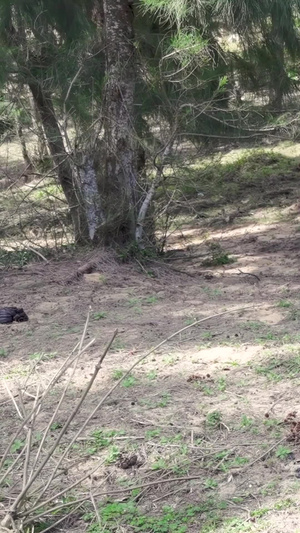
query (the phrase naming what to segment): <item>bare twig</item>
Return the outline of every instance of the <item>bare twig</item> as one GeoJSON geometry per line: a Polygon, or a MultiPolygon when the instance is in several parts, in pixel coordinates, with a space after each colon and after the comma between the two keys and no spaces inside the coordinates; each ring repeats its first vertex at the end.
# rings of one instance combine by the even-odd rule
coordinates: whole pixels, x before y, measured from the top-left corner
{"type": "MultiPolygon", "coordinates": [[[[151,486],[158,486],[162,484],[176,482],[181,482],[192,481],[198,479],[203,479],[203,476],[195,475],[191,476],[178,477],[163,479],[150,482],[144,484],[140,484],[111,491],[97,492],[93,494],[93,498],[97,498],[101,496],[109,496],[119,494],[126,492],[130,492],[139,489],[144,489],[151,486]]],[[[72,502],[68,502],[54,507],[47,510],[47,514],[53,513],[57,511],[73,505],[87,501],[90,499],[90,492],[87,495],[72,502]]],[[[23,513],[24,518],[33,512],[44,506],[41,504],[36,507],[23,513]]],[[[35,515],[36,520],[41,517],[45,516],[45,512],[35,515]]],[[[24,525],[28,525],[31,520],[27,519],[29,520],[24,520],[24,525]]]]}
{"type": "MultiPolygon", "coordinates": [[[[205,321],[234,312],[238,312],[249,309],[253,309],[253,306],[249,307],[240,308],[233,310],[227,311],[201,319],[177,331],[171,335],[137,360],[116,384],[107,392],[87,418],[85,422],[71,440],[66,449],[60,458],[54,471],[55,472],[67,454],[73,444],[84,430],[86,426],[106,400],[119,385],[131,372],[137,365],[160,347],[173,338],[183,332],[205,321]]],[[[44,506],[44,501],[33,507],[29,512],[35,511],[44,506]]],[[[104,358],[113,340],[112,338],[102,357],[104,358]]],[[[54,473],[53,473],[46,485],[48,488],[53,478],[54,473]]],[[[56,447],[55,443],[53,446],[53,452],[56,447]]],[[[24,516],[29,515],[27,511],[24,516]]],[[[37,503],[40,499],[38,497],[37,503]]],[[[100,364],[101,358],[100,360],[98,364],[100,364]]],[[[36,473],[35,477],[37,477],[36,473]]]]}
{"type": "MultiPolygon", "coordinates": [[[[95,380],[101,367],[101,365],[111,346],[118,332],[116,329],[113,335],[106,347],[103,353],[100,357],[98,362],[95,367],[94,372],[85,389],[78,403],[69,416],[66,422],[56,440],[39,468],[32,477],[32,482],[36,479],[55,450],[69,426],[71,422],[76,415],[85,399],[95,380]]],[[[41,494],[40,494],[35,503],[39,502],[46,491],[50,485],[57,471],[63,460],[69,451],[74,441],[72,440],[66,448],[66,449],[58,461],[41,494]]],[[[87,321],[86,326],[87,328],[87,321]]]]}
{"type": "Polygon", "coordinates": [[[37,255],[42,259],[43,259],[43,261],[47,263],[49,262],[44,255],[30,246],[27,245],[27,248],[33,253],[37,255]]]}
{"type": "Polygon", "coordinates": [[[235,472],[234,471],[234,475],[238,475],[246,471],[256,463],[265,458],[272,450],[278,446],[287,439],[285,438],[287,437],[283,437],[269,448],[262,454],[257,458],[250,463],[249,463],[243,468],[235,472]]]}
{"type": "Polygon", "coordinates": [[[14,406],[20,419],[23,420],[24,418],[15,400],[13,395],[12,394],[5,381],[6,380],[2,380],[2,384],[3,384],[10,398],[11,399],[14,406]]]}
{"type": "MultiPolygon", "coordinates": [[[[73,355],[76,348],[78,348],[78,344],[77,344],[55,375],[50,381],[48,385],[43,393],[40,397],[36,405],[30,413],[28,414],[14,434],[9,442],[0,462],[0,472],[10,451],[12,445],[23,429],[31,418],[35,410],[39,408],[48,392],[49,392],[61,377],[69,366],[70,366],[78,356],[78,354],[74,357],[73,355]]],[[[82,354],[96,341],[93,339],[82,349],[81,354],[82,354]]]]}
{"type": "Polygon", "coordinates": [[[256,274],[245,272],[244,272],[240,269],[238,269],[241,274],[246,275],[252,276],[255,277],[260,283],[260,279],[256,274]]]}
{"type": "Polygon", "coordinates": [[[39,393],[40,387],[39,384],[37,388],[36,397],[34,403],[32,419],[29,422],[28,432],[27,433],[26,452],[24,464],[23,481],[23,489],[24,489],[28,481],[28,474],[30,458],[31,453],[32,449],[31,450],[32,438],[32,431],[33,433],[32,427],[33,425],[38,412],[36,409],[36,405],[38,401],[39,397],[39,393]]]}

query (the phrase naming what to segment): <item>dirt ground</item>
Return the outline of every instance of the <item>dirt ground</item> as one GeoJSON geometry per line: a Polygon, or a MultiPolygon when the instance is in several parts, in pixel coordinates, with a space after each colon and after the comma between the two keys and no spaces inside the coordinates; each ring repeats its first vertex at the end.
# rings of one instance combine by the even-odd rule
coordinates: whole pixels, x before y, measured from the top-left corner
{"type": "MultiPolygon", "coordinates": [[[[68,442],[104,395],[139,357],[172,334],[197,320],[228,311],[181,333],[149,355],[112,393],[93,417],[67,456],[68,463],[84,458],[83,464],[71,467],[57,486],[65,487],[99,462],[98,476],[92,476],[94,489],[102,494],[97,500],[107,511],[106,494],[117,490],[111,501],[128,502],[128,487],[142,486],[135,501],[144,517],[160,517],[167,505],[172,511],[168,525],[145,521],[143,530],[135,524],[128,510],[113,517],[107,514],[100,528],[92,509],[84,522],[82,508],[56,530],[75,531],[160,531],[219,532],[260,531],[276,533],[300,531],[297,509],[300,501],[300,448],[297,422],[300,415],[300,353],[299,349],[300,285],[299,261],[300,253],[300,209],[296,203],[281,210],[289,220],[271,223],[263,210],[256,212],[252,220],[211,231],[211,237],[219,241],[236,262],[220,267],[204,268],[201,264],[204,253],[200,227],[190,227],[173,236],[168,245],[176,255],[163,265],[153,261],[145,268],[138,263],[118,264],[112,254],[98,252],[96,269],[78,279],[71,276],[90,258],[77,256],[76,260],[32,264],[20,270],[6,270],[1,273],[1,306],[22,306],[29,315],[29,322],[0,326],[0,428],[2,453],[20,420],[8,393],[8,389],[19,406],[18,390],[42,390],[80,339],[89,309],[90,315],[86,339],[96,341],[81,357],[49,437],[51,443],[82,393],[105,346],[117,327],[118,334],[92,388],[66,436],[68,442]],[[183,523],[178,513],[192,508],[190,519],[183,523]],[[125,469],[124,459],[131,460],[134,464],[125,469]]],[[[35,426],[42,434],[56,405],[63,386],[71,374],[68,370],[46,400],[35,426]]],[[[10,480],[3,493],[12,502],[19,482],[10,480]]],[[[32,398],[25,396],[25,411],[32,407],[32,398]]],[[[43,481],[49,474],[50,464],[40,477],[43,481]]],[[[80,491],[91,486],[85,481],[80,491]]]]}

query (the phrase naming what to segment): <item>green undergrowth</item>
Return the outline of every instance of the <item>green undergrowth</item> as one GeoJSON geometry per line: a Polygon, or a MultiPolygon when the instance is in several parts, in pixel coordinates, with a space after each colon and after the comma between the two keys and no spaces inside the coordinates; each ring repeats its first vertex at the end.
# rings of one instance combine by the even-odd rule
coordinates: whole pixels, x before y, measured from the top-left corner
{"type": "MultiPolygon", "coordinates": [[[[217,521],[217,511],[228,508],[228,503],[223,501],[217,502],[212,499],[208,499],[200,505],[191,505],[181,509],[175,509],[169,506],[164,506],[161,511],[160,515],[156,516],[144,513],[133,500],[123,503],[115,502],[106,504],[99,509],[100,524],[94,523],[88,527],[88,533],[111,533],[120,531],[120,527],[130,528],[130,531],[154,533],[183,533],[187,532],[192,524],[202,522],[205,513],[205,521],[210,520],[217,521]]],[[[85,521],[89,522],[94,519],[94,513],[87,513],[84,517],[85,521]]],[[[207,533],[210,530],[206,529],[207,533]]]]}
{"type": "Polygon", "coordinates": [[[197,194],[202,193],[204,199],[208,194],[210,197],[221,198],[227,201],[245,197],[245,194],[252,192],[255,188],[260,191],[267,190],[267,193],[270,185],[270,181],[277,177],[278,181],[278,188],[282,185],[278,175],[284,173],[285,178],[291,177],[295,166],[295,160],[272,151],[256,150],[243,152],[238,158],[231,161],[229,158],[223,160],[205,164],[201,161],[187,168],[187,175],[181,189],[184,193],[192,196],[197,194]]]}
{"type": "Polygon", "coordinates": [[[298,174],[295,169],[298,163],[296,158],[283,155],[278,147],[278,153],[276,150],[252,149],[242,150],[237,154],[233,152],[226,155],[217,154],[215,159],[209,160],[202,159],[196,160],[192,164],[180,166],[177,172],[175,164],[173,173],[166,184],[176,200],[173,210],[169,210],[177,217],[187,217],[187,212],[192,216],[191,220],[183,220],[184,224],[192,223],[199,216],[211,217],[222,216],[222,206],[227,208],[231,206],[243,212],[246,218],[248,210],[258,207],[280,204],[280,198],[292,182],[298,180],[298,174]]]}

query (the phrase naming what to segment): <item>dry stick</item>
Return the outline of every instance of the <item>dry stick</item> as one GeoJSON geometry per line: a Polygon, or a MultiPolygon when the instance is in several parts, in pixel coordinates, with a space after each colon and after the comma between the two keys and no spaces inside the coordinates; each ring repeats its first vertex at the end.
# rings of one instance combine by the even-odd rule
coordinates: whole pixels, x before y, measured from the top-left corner
{"type": "MultiPolygon", "coordinates": [[[[72,358],[73,353],[78,346],[78,343],[74,349],[73,349],[71,353],[64,362],[54,377],[50,381],[47,387],[44,392],[41,396],[37,404],[35,409],[38,409],[42,402],[45,397],[49,391],[57,382],[66,370],[74,361],[78,356],[78,355],[72,358]]],[[[23,429],[32,416],[33,414],[33,409],[24,420],[11,439],[2,457],[0,464],[0,471],[10,451],[12,445],[23,429]]],[[[93,339],[82,349],[81,354],[85,352],[95,341],[95,339],[93,339]]],[[[1,485],[1,478],[0,483],[1,485]]]]}
{"type": "MultiPolygon", "coordinates": [[[[86,461],[87,457],[85,456],[78,460],[72,462],[72,463],[65,467],[61,468],[61,470],[57,472],[53,479],[55,479],[63,474],[63,475],[67,475],[71,470],[73,467],[77,466],[84,461],[86,461]]],[[[41,487],[42,486],[37,486],[31,491],[30,496],[33,496],[35,493],[40,491],[41,487]]],[[[52,458],[51,458],[52,460],[54,459],[52,458]]]]}
{"type": "Polygon", "coordinates": [[[28,193],[26,193],[20,202],[15,210],[14,209],[13,215],[17,215],[22,204],[31,193],[38,188],[39,184],[43,181],[48,177],[52,177],[57,168],[67,160],[68,156],[66,156],[59,164],[55,165],[51,172],[47,173],[44,175],[42,175],[42,178],[32,187],[28,193]]]}
{"type": "Polygon", "coordinates": [[[70,442],[60,459],[58,465],[60,464],[67,454],[69,450],[73,444],[84,430],[86,426],[93,417],[97,411],[106,400],[119,385],[132,371],[137,365],[160,347],[176,336],[185,331],[201,323],[220,316],[234,312],[241,311],[247,309],[253,309],[253,306],[247,306],[249,307],[240,308],[233,310],[227,311],[201,319],[177,331],[161,342],[136,361],[122,377],[116,383],[100,401],[89,416],[70,442]]]}
{"type": "Polygon", "coordinates": [[[35,468],[39,458],[47,436],[49,432],[53,422],[57,414],[68,389],[76,367],[75,363],[72,374],[70,376],[62,393],[61,397],[47,426],[44,432],[43,431],[43,436],[38,449],[31,471],[30,478],[32,477],[34,469],[35,468]]]}
{"type": "Polygon", "coordinates": [[[23,448],[16,458],[6,471],[0,480],[0,487],[4,481],[10,473],[14,468],[18,462],[23,456],[26,450],[26,449],[24,446],[23,448]]]}
{"type": "Polygon", "coordinates": [[[78,360],[81,354],[82,346],[85,338],[90,316],[90,312],[89,310],[87,317],[82,335],[79,344],[78,351],[77,355],[75,359],[75,364],[72,372],[68,380],[62,393],[61,397],[47,426],[44,432],[43,437],[40,443],[32,468],[30,478],[32,477],[34,469],[37,463],[39,458],[47,436],[50,430],[52,424],[57,414],[64,399],[75,371],[78,360]]]}
{"type": "Polygon", "coordinates": [[[28,477],[29,477],[30,480],[30,475],[28,476],[29,464],[30,460],[31,453],[32,433],[32,426],[33,426],[36,419],[37,413],[38,415],[38,410],[35,410],[36,405],[39,397],[39,393],[40,385],[38,385],[37,390],[36,398],[34,403],[32,419],[30,420],[29,425],[27,436],[26,452],[24,464],[23,483],[23,489],[24,489],[28,481],[28,477]]]}
{"type": "MultiPolygon", "coordinates": [[[[97,492],[93,494],[93,497],[96,498],[100,496],[109,496],[117,494],[121,494],[127,492],[133,491],[139,489],[144,489],[151,486],[155,486],[167,483],[182,481],[190,481],[198,479],[203,479],[203,476],[195,475],[193,476],[178,477],[158,480],[151,482],[134,486],[128,487],[111,491],[97,492]]],[[[82,503],[90,499],[90,494],[87,494],[86,496],[72,502],[67,502],[47,510],[47,515],[57,511],[74,504],[82,503]]],[[[38,508],[43,507],[40,505],[35,508],[31,509],[22,515],[26,516],[34,512],[38,508]]],[[[45,511],[35,516],[35,520],[45,516],[45,511]]],[[[23,521],[23,525],[27,525],[31,523],[31,519],[23,521]]]]}
{"type": "Polygon", "coordinates": [[[99,530],[100,532],[101,524],[101,520],[94,497],[91,489],[90,493],[90,497],[95,513],[98,522],[99,530]]]}
{"type": "Polygon", "coordinates": [[[170,491],[166,493],[165,493],[159,497],[154,499],[153,502],[154,503],[156,503],[161,500],[170,496],[173,496],[178,493],[182,491],[182,487],[180,487],[180,488],[174,491],[170,491]]]}
{"type": "Polygon", "coordinates": [[[24,418],[21,413],[19,408],[14,398],[14,397],[11,392],[4,380],[2,380],[2,383],[6,389],[7,392],[10,398],[11,399],[14,406],[20,419],[23,420],[24,418]]]}
{"type": "Polygon", "coordinates": [[[87,317],[84,328],[81,338],[80,344],[79,345],[78,352],[81,352],[83,344],[86,334],[89,321],[90,313],[90,309],[89,309],[87,317]]]}
{"type": "Polygon", "coordinates": [[[78,480],[71,485],[67,487],[44,502],[43,501],[43,505],[46,505],[54,500],[56,500],[62,496],[62,495],[71,490],[91,476],[104,464],[104,459],[103,461],[98,463],[96,467],[93,469],[88,471],[88,473],[83,476],[78,480]]]}
{"type": "Polygon", "coordinates": [[[43,261],[47,263],[49,262],[43,254],[42,254],[38,251],[31,247],[32,246],[27,245],[27,247],[26,248],[30,250],[33,253],[37,255],[42,259],[43,259],[43,261]]]}
{"type": "MultiPolygon", "coordinates": [[[[122,377],[108,392],[100,401],[75,435],[70,442],[62,456],[60,458],[57,467],[57,469],[73,444],[84,430],[86,426],[93,417],[99,408],[112,393],[119,385],[131,372],[138,364],[155,351],[160,347],[176,336],[185,331],[201,323],[220,316],[234,312],[236,312],[254,308],[254,306],[247,306],[249,307],[238,308],[233,310],[227,311],[210,316],[199,320],[177,331],[161,342],[148,352],[136,361],[130,368],[122,377]]],[[[43,502],[23,514],[23,516],[27,516],[30,513],[44,506],[43,502]]],[[[49,485],[49,481],[47,485],[47,489],[49,485]]]]}
{"type": "Polygon", "coordinates": [[[242,473],[247,470],[262,459],[263,459],[275,448],[280,444],[286,440],[286,437],[283,437],[269,448],[262,454],[257,458],[240,470],[234,473],[233,471],[233,475],[238,475],[242,473]]]}
{"type": "MultiPolygon", "coordinates": [[[[26,411],[23,398],[23,392],[21,388],[19,386],[18,391],[18,396],[21,407],[22,413],[22,420],[24,419],[26,415],[26,411]]],[[[35,395],[34,400],[36,400],[36,396],[35,395]]]]}
{"type": "Polygon", "coordinates": [[[257,275],[252,273],[244,272],[240,269],[238,269],[240,274],[251,276],[255,278],[259,281],[260,281],[259,275],[258,277],[257,275]]]}
{"type": "MultiPolygon", "coordinates": [[[[41,499],[47,490],[52,481],[55,476],[57,471],[65,456],[68,452],[73,442],[73,440],[70,445],[68,445],[64,453],[60,458],[57,463],[48,481],[39,495],[39,497],[35,501],[33,505],[37,505],[37,504],[41,499]]],[[[93,375],[87,387],[87,394],[94,380],[100,369],[101,365],[111,346],[116,336],[118,331],[116,329],[113,336],[106,347],[97,364],[93,375]]]]}
{"type": "MultiPolygon", "coordinates": [[[[39,475],[55,451],[73,419],[76,415],[85,399],[94,382],[101,367],[101,364],[107,354],[108,351],[117,334],[117,330],[116,330],[95,367],[94,372],[83,393],[78,403],[69,416],[65,424],[61,430],[57,438],[39,467],[15,500],[9,512],[6,516],[3,521],[4,526],[10,524],[10,516],[13,516],[17,512],[18,506],[26,495],[29,489],[35,480],[39,475]]],[[[46,491],[50,484],[62,460],[59,460],[44,489],[46,491]]],[[[36,500],[39,501],[40,497],[36,500]]]]}
{"type": "MultiPolygon", "coordinates": [[[[81,507],[81,503],[79,504],[67,514],[62,517],[58,520],[45,529],[41,530],[40,529],[40,533],[45,533],[51,530],[56,529],[58,525],[62,522],[67,520],[74,512],[81,507]]],[[[9,530],[7,530],[8,532],[9,533],[9,530]]],[[[1,529],[0,532],[1,533],[1,529]]]]}

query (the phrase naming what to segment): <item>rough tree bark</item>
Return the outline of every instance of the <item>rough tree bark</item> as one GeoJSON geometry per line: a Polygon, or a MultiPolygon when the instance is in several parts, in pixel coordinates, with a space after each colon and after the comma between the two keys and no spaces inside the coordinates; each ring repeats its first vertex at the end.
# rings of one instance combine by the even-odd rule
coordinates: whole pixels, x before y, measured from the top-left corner
{"type": "Polygon", "coordinates": [[[102,206],[101,198],[99,193],[94,158],[87,153],[83,157],[79,169],[79,174],[82,194],[84,202],[85,211],[87,219],[89,236],[90,242],[97,243],[102,241],[101,236],[102,228],[105,227],[104,223],[106,218],[102,206]]]}
{"type": "Polygon", "coordinates": [[[69,206],[71,216],[73,225],[76,243],[83,244],[89,241],[89,237],[88,224],[83,200],[79,184],[76,182],[72,167],[68,155],[65,150],[63,139],[58,124],[53,106],[51,95],[40,86],[39,82],[30,82],[29,87],[40,116],[51,155],[55,164],[58,177],[69,206]]]}
{"type": "Polygon", "coordinates": [[[43,127],[37,106],[35,101],[31,95],[30,97],[30,101],[32,112],[32,119],[34,131],[37,137],[37,154],[40,160],[42,160],[48,156],[49,154],[46,137],[44,132],[43,127]]]}
{"type": "Polygon", "coordinates": [[[281,110],[282,107],[284,94],[288,92],[289,80],[285,71],[284,50],[284,44],[280,27],[280,22],[273,11],[271,14],[271,30],[269,39],[267,39],[267,45],[272,58],[271,67],[271,78],[270,101],[270,106],[277,110],[281,110]]]}
{"type": "Polygon", "coordinates": [[[26,165],[25,174],[24,172],[25,182],[27,181],[28,174],[33,171],[33,165],[27,149],[26,141],[24,135],[22,125],[20,121],[19,116],[16,120],[16,130],[21,147],[23,158],[26,165]]]}
{"type": "Polygon", "coordinates": [[[103,116],[105,155],[105,170],[100,179],[100,189],[103,196],[106,219],[104,241],[113,241],[122,244],[134,241],[135,237],[137,203],[136,190],[137,179],[136,160],[137,162],[134,129],[134,100],[136,69],[133,24],[133,13],[131,3],[127,0],[103,0],[106,67],[106,85],[104,91],[103,116]]]}

